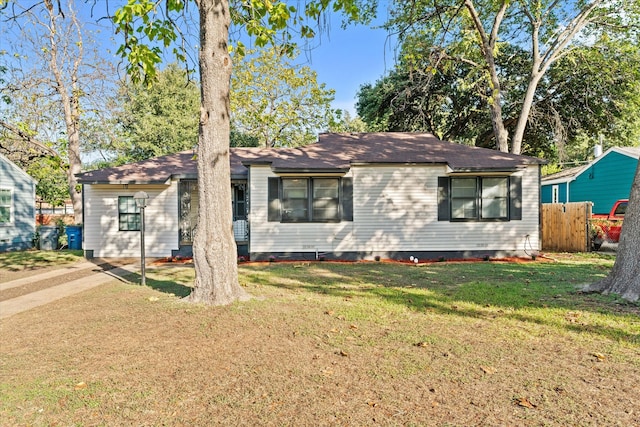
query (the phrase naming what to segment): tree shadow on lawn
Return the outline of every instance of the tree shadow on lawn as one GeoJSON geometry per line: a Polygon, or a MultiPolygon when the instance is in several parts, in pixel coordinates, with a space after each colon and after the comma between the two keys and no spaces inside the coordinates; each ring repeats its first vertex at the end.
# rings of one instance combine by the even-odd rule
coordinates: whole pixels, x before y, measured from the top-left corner
{"type": "Polygon", "coordinates": [[[82,259],[83,254],[82,251],[76,250],[52,251],[28,250],[24,251],[19,251],[7,252],[0,254],[0,271],[8,271],[13,272],[27,270],[35,270],[51,266],[59,265],[59,263],[72,262],[82,259]]]}
{"type": "Polygon", "coordinates": [[[561,328],[575,332],[586,332],[600,335],[618,341],[640,344],[640,333],[629,332],[630,328],[614,327],[617,322],[628,322],[627,318],[640,315],[640,305],[619,300],[614,297],[583,293],[578,290],[580,285],[598,280],[608,273],[610,266],[595,264],[529,263],[525,264],[483,262],[479,263],[439,263],[417,267],[402,265],[363,263],[348,264],[314,263],[307,267],[288,264],[275,264],[268,267],[247,267],[244,276],[256,283],[294,290],[302,290],[349,299],[363,298],[405,306],[413,310],[485,319],[506,318],[561,328]],[[614,318],[606,322],[599,317],[589,324],[582,312],[589,312],[614,318]]]}
{"type": "MultiPolygon", "coordinates": [[[[179,282],[184,281],[184,279],[180,277],[179,269],[175,270],[158,271],[158,270],[151,269],[148,270],[145,278],[146,286],[150,288],[163,293],[175,295],[176,297],[183,298],[191,294],[192,288],[179,282]],[[163,279],[157,279],[153,277],[157,275],[163,279]]],[[[127,273],[127,279],[134,284],[141,284],[141,274],[137,273],[127,273]]]]}

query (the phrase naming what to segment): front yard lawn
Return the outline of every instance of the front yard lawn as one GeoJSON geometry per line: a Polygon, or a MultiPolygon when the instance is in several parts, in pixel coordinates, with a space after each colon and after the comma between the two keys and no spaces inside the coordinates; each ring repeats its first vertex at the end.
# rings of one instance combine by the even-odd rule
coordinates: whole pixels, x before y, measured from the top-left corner
{"type": "Polygon", "coordinates": [[[76,262],[83,259],[83,250],[63,250],[51,251],[29,250],[27,251],[20,251],[0,253],[0,283],[11,280],[17,279],[38,272],[42,272],[60,267],[60,266],[76,262]]]}
{"type": "Polygon", "coordinates": [[[226,307],[207,307],[184,304],[179,297],[188,295],[194,268],[182,265],[149,267],[146,288],[118,281],[3,320],[0,326],[0,424],[5,425],[396,425],[640,425],[640,305],[578,291],[579,286],[607,275],[614,259],[598,255],[554,255],[555,262],[540,260],[523,263],[438,263],[416,266],[388,263],[272,263],[240,265],[240,281],[254,299],[226,307]]]}

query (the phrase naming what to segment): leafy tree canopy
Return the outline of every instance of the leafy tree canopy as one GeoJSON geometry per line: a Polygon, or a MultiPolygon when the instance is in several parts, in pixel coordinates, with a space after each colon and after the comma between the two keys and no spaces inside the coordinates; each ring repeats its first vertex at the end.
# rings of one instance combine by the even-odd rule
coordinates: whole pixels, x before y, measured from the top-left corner
{"type": "Polygon", "coordinates": [[[366,132],[369,130],[367,125],[359,116],[352,117],[351,113],[346,110],[337,109],[333,111],[333,116],[329,125],[329,132],[340,133],[350,132],[357,133],[366,132]]]}
{"type": "Polygon", "coordinates": [[[65,165],[61,164],[60,157],[44,156],[46,157],[40,157],[35,161],[30,164],[26,171],[37,180],[36,193],[42,200],[54,206],[60,206],[64,204],[65,200],[69,199],[69,194],[67,186],[67,180],[65,170],[65,165]]]}
{"type": "Polygon", "coordinates": [[[296,66],[281,48],[273,47],[247,51],[245,56],[235,63],[232,76],[231,95],[232,124],[236,130],[248,136],[256,138],[264,147],[283,146],[295,146],[304,145],[315,141],[317,131],[326,129],[331,121],[332,111],[330,107],[335,91],[317,82],[317,74],[307,66],[296,66]]]}
{"type": "MultiPolygon", "coordinates": [[[[409,70],[420,70],[425,76],[432,75],[455,64],[464,64],[466,69],[458,84],[476,88],[490,117],[496,149],[521,153],[524,134],[539,87],[557,62],[577,48],[597,48],[604,33],[617,40],[638,44],[640,16],[640,2],[621,0],[570,0],[563,2],[544,0],[534,2],[503,0],[416,0],[409,2],[395,1],[386,27],[398,33],[402,46],[402,58],[409,70]],[[519,74],[504,77],[514,52],[526,54],[519,74]],[[505,94],[509,83],[521,90],[517,104],[505,94]],[[508,130],[511,122],[515,123],[512,134],[508,130]]],[[[510,95],[517,93],[513,86],[510,95]]]]}
{"type": "Polygon", "coordinates": [[[176,64],[170,64],[163,70],[157,73],[157,83],[147,88],[134,84],[129,79],[121,84],[120,93],[122,108],[117,117],[122,136],[114,144],[113,149],[118,155],[117,163],[131,162],[194,148],[198,141],[198,126],[200,102],[199,84],[187,78],[186,72],[176,64]]]}
{"type": "MultiPolygon", "coordinates": [[[[559,162],[585,161],[600,137],[610,145],[636,145],[640,137],[640,70],[637,66],[640,56],[640,47],[628,41],[612,40],[604,36],[593,46],[576,47],[560,58],[540,82],[533,98],[530,117],[523,138],[523,152],[559,162]]],[[[494,139],[491,117],[488,110],[482,81],[470,81],[467,77],[475,72],[473,65],[463,62],[445,61],[435,68],[427,54],[418,55],[417,41],[413,41],[411,48],[414,56],[411,61],[401,60],[393,70],[374,84],[363,84],[358,95],[357,111],[370,128],[377,130],[429,131],[446,140],[492,148],[494,139]]],[[[504,58],[499,69],[506,129],[512,132],[515,128],[527,86],[525,77],[530,67],[530,58],[527,51],[517,46],[503,46],[502,51],[504,58]]]]}

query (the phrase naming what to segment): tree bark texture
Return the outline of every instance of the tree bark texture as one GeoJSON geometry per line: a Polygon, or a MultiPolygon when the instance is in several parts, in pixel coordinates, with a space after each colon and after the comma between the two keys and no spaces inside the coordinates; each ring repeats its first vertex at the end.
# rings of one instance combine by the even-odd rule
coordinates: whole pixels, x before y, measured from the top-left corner
{"type": "Polygon", "coordinates": [[[64,18],[59,13],[55,12],[52,0],[43,0],[49,15],[49,36],[50,48],[49,65],[55,81],[54,89],[60,97],[64,115],[68,146],[68,163],[67,178],[70,197],[72,201],[74,212],[74,220],[76,224],[82,223],[82,195],[77,189],[78,184],[76,174],[80,173],[82,168],[80,153],[80,135],[79,131],[80,113],[79,99],[81,91],[78,85],[78,75],[80,65],[83,59],[82,34],[75,11],[71,11],[70,16],[73,28],[77,35],[78,54],[74,57],[72,66],[68,75],[62,70],[59,64],[59,60],[67,60],[71,61],[71,57],[60,58],[58,43],[59,37],[57,26],[57,20],[64,18]]]}
{"type": "Polygon", "coordinates": [[[195,285],[188,301],[213,305],[226,305],[238,300],[248,299],[248,294],[238,284],[237,257],[237,250],[233,233],[229,143],[230,139],[230,79],[232,66],[228,48],[228,35],[230,20],[228,0],[197,0],[200,16],[200,41],[199,62],[201,78],[201,107],[197,159],[199,203],[198,218],[193,247],[194,262],[196,273],[195,285]]]}
{"type": "Polygon", "coordinates": [[[623,224],[615,263],[613,269],[606,278],[587,287],[587,291],[594,291],[606,294],[618,294],[623,298],[632,301],[638,301],[640,297],[640,178],[640,162],[639,162],[632,187],[628,206],[623,224]]]}
{"type": "Polygon", "coordinates": [[[508,132],[504,125],[502,110],[502,99],[501,86],[495,61],[494,51],[498,38],[498,31],[509,3],[504,0],[496,16],[489,35],[485,30],[479,14],[476,9],[472,0],[465,0],[465,5],[472,19],[481,42],[481,50],[486,62],[490,80],[490,93],[487,94],[487,100],[491,116],[492,125],[496,139],[496,149],[502,152],[509,152],[509,137],[508,132]]]}

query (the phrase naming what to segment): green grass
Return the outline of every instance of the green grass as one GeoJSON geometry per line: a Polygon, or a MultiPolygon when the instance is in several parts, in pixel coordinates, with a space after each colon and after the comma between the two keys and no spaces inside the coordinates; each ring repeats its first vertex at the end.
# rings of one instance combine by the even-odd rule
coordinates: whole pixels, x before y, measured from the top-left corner
{"type": "Polygon", "coordinates": [[[17,271],[38,269],[70,263],[80,260],[83,256],[83,250],[68,250],[50,251],[30,250],[28,251],[23,251],[0,253],[0,270],[11,271],[17,271]]]}
{"type": "Polygon", "coordinates": [[[285,263],[241,267],[241,282],[284,289],[299,294],[313,294],[331,297],[341,307],[342,315],[348,320],[356,321],[365,319],[383,324],[388,323],[390,313],[396,314],[405,310],[453,315],[459,318],[488,318],[497,317],[569,331],[603,335],[613,339],[640,343],[637,327],[633,331],[626,328],[626,320],[635,318],[638,306],[609,296],[581,293],[581,287],[605,277],[614,263],[610,257],[579,255],[560,262],[510,263],[485,262],[471,263],[435,263],[415,267],[402,264],[366,263],[346,264],[319,263],[308,266],[285,263]],[[352,303],[345,307],[344,300],[352,303]]]}
{"type": "Polygon", "coordinates": [[[2,325],[0,416],[9,425],[209,425],[213,423],[244,425],[317,425],[331,419],[340,425],[390,425],[479,425],[484,418],[490,425],[583,425],[586,404],[593,425],[634,425],[636,414],[625,411],[638,405],[634,391],[640,378],[640,306],[608,296],[580,292],[581,286],[606,276],[613,265],[613,258],[593,254],[557,255],[558,262],[443,262],[417,266],[391,263],[249,263],[239,265],[239,282],[255,299],[222,307],[195,306],[177,301],[188,294],[196,273],[191,265],[148,266],[146,289],[133,283],[115,282],[7,319],[2,325]],[[517,398],[529,398],[539,409],[524,409],[513,404],[517,398]]]}

